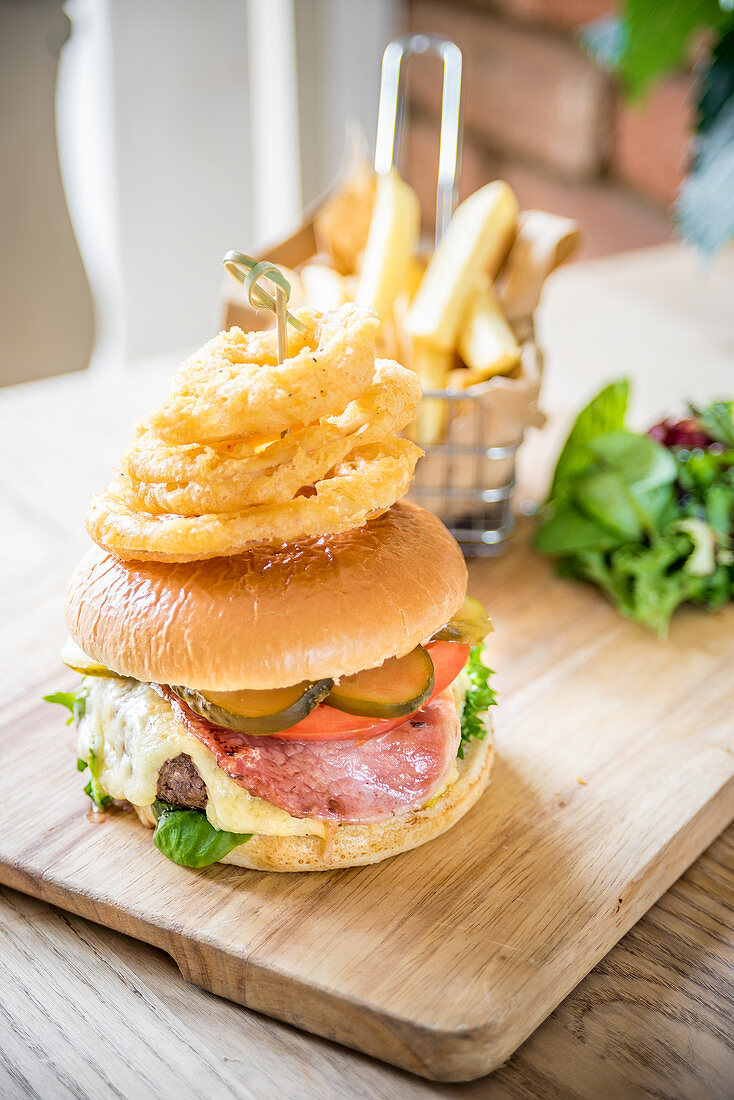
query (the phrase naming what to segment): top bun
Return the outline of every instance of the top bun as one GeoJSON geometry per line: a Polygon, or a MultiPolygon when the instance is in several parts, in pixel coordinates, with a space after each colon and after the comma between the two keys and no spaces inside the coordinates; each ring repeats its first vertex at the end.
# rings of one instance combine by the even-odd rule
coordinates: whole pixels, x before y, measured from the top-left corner
{"type": "Polygon", "coordinates": [[[461,604],[466,590],[467,570],[459,547],[437,517],[405,500],[359,528],[344,533],[275,546],[257,546],[240,555],[186,563],[124,562],[93,545],[73,572],[67,592],[66,621],[71,636],[89,657],[125,677],[212,691],[284,687],[301,681],[343,676],[381,664],[386,658],[404,655],[444,624],[461,604]]]}

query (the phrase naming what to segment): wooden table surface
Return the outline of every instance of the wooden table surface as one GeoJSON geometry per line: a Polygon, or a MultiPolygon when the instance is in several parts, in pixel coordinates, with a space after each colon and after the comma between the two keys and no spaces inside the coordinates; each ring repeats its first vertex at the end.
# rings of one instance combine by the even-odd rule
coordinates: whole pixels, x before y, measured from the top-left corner
{"type": "MultiPolygon", "coordinates": [[[[468,1085],[435,1085],[233,1005],[186,984],[172,960],[158,951],[9,890],[0,890],[0,1096],[86,1097],[170,1094],[180,1097],[465,1096],[500,1097],[731,1097],[734,1093],[734,829],[731,825],[498,1072],[468,1085]]],[[[528,441],[520,470],[524,486],[538,486],[567,413],[611,377],[630,373],[637,382],[635,413],[639,423],[675,407],[680,393],[701,399],[734,389],[734,259],[728,255],[705,277],[695,260],[674,245],[563,270],[549,287],[539,327],[550,356],[546,405],[556,415],[554,428],[528,441]]],[[[0,686],[7,706],[47,675],[64,626],[38,650],[39,610],[59,586],[85,542],[81,524],[88,492],[102,484],[126,440],[130,424],[164,389],[171,361],[131,368],[115,377],[76,375],[0,392],[0,577],[0,616],[6,627],[0,640],[0,686]]],[[[29,829],[44,816],[28,791],[29,829]]]]}

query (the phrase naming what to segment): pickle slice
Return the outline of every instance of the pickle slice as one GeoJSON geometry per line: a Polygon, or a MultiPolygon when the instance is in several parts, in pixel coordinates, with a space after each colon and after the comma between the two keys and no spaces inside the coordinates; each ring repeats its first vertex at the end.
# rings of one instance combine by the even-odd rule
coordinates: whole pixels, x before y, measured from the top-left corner
{"type": "Polygon", "coordinates": [[[114,677],[118,675],[105,666],[89,657],[72,639],[68,638],[62,648],[60,655],[61,661],[74,671],[84,676],[109,677],[114,677]]]}
{"type": "Polygon", "coordinates": [[[379,667],[365,670],[350,676],[344,677],[331,690],[326,701],[328,705],[347,713],[378,718],[395,718],[415,712],[430,698],[434,684],[434,667],[430,655],[424,647],[418,646],[402,658],[390,658],[379,667]]]}
{"type": "Polygon", "coordinates": [[[305,682],[285,688],[265,690],[246,690],[227,692],[202,692],[179,686],[171,686],[171,690],[196,713],[210,722],[240,732],[255,735],[267,735],[288,729],[306,717],[328,694],[333,684],[330,678],[313,683],[305,682]]]}
{"type": "Polygon", "coordinates": [[[453,618],[432,636],[431,641],[445,641],[460,642],[466,644],[479,645],[493,629],[491,621],[481,603],[474,598],[467,595],[453,618]]]}

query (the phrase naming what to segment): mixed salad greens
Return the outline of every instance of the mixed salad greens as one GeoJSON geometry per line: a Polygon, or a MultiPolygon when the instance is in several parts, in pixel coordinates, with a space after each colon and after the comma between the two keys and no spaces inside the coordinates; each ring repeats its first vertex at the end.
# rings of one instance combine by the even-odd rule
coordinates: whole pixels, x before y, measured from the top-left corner
{"type": "Polygon", "coordinates": [[[579,414],[558,459],[550,492],[534,537],[535,548],[558,559],[559,573],[595,582],[624,615],[665,637],[673,611],[686,601],[715,610],[734,597],[734,555],[731,550],[734,527],[734,402],[719,400],[701,409],[689,405],[689,416],[676,422],[667,418],[642,435],[624,427],[629,397],[629,382],[622,379],[604,388],[579,414]]]}

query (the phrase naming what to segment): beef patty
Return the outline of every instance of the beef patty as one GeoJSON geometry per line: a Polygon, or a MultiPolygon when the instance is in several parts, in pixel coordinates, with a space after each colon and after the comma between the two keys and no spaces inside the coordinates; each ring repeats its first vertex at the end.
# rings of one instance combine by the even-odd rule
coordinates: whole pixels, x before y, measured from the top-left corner
{"type": "Polygon", "coordinates": [[[182,753],[176,757],[165,762],[159,771],[157,785],[157,798],[182,808],[204,810],[207,803],[207,795],[206,786],[191,758],[188,754],[182,753]]]}

